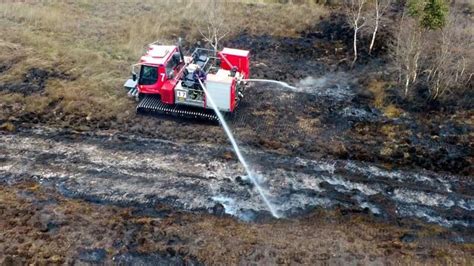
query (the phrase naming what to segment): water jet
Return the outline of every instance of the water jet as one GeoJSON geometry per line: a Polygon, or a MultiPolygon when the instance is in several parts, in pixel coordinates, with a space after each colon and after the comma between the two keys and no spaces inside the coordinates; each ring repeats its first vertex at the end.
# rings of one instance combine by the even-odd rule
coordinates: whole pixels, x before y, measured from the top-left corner
{"type": "Polygon", "coordinates": [[[206,99],[208,100],[215,112],[219,119],[220,123],[227,135],[240,162],[244,168],[247,174],[247,176],[254,186],[271,213],[275,218],[280,218],[280,217],[275,208],[264,193],[263,189],[260,185],[241,152],[237,143],[221,112],[218,109],[213,99],[202,82],[202,81],[198,79],[199,82],[206,95],[206,99]]]}

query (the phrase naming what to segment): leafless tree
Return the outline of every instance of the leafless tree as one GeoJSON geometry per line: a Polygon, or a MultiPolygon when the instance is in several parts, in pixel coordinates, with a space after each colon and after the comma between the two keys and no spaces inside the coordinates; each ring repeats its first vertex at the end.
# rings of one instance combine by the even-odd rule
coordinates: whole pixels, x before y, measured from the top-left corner
{"type": "Polygon", "coordinates": [[[457,15],[455,11],[452,11],[444,28],[436,30],[425,30],[419,27],[417,20],[411,17],[403,16],[399,23],[397,37],[392,47],[392,53],[395,64],[399,74],[399,82],[403,85],[405,96],[408,96],[411,87],[417,84],[420,84],[429,88],[432,98],[436,99],[453,92],[461,93],[467,89],[472,88],[474,72],[474,36],[472,33],[472,27],[470,19],[463,16],[457,15]]]}
{"type": "Polygon", "coordinates": [[[206,42],[211,46],[215,53],[217,53],[220,41],[229,34],[230,30],[230,26],[226,22],[222,12],[226,6],[227,2],[219,0],[203,0],[200,4],[201,8],[201,12],[199,12],[198,29],[200,33],[206,42]]]}
{"type": "Polygon", "coordinates": [[[466,88],[472,81],[473,72],[474,48],[474,38],[472,34],[469,34],[470,22],[463,17],[456,15],[456,11],[452,11],[448,19],[447,25],[434,36],[430,39],[439,39],[431,47],[427,47],[426,51],[429,51],[434,54],[426,64],[424,72],[426,75],[426,81],[431,91],[431,95],[435,99],[449,92],[453,89],[466,88]]]}
{"type": "Polygon", "coordinates": [[[391,3],[391,0],[374,0],[373,4],[375,13],[373,18],[374,22],[374,29],[373,29],[371,42],[369,48],[369,54],[370,54],[373,48],[375,41],[377,32],[378,32],[380,22],[382,18],[385,14],[387,10],[391,3]]]}
{"type": "Polygon", "coordinates": [[[408,95],[410,86],[416,82],[418,77],[420,62],[422,58],[422,48],[424,43],[422,37],[423,33],[417,26],[417,22],[413,19],[403,15],[400,21],[396,40],[393,49],[394,61],[399,73],[399,82],[404,84],[404,93],[406,97],[408,95]]]}
{"type": "Polygon", "coordinates": [[[358,34],[360,29],[365,26],[366,20],[363,13],[367,0],[346,0],[345,4],[345,8],[349,24],[351,25],[354,31],[353,38],[353,43],[354,57],[352,63],[353,66],[358,57],[358,53],[357,44],[358,34]]]}

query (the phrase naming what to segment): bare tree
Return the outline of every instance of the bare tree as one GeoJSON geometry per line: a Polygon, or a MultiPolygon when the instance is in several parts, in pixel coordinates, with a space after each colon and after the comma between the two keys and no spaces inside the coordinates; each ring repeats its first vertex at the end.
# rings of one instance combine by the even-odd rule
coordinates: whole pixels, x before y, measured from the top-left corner
{"type": "Polygon", "coordinates": [[[391,3],[391,0],[374,0],[374,3],[373,3],[375,11],[374,18],[374,28],[373,30],[371,42],[369,48],[369,54],[370,54],[373,48],[375,41],[376,35],[378,31],[380,22],[382,18],[385,14],[387,10],[391,3]]]}
{"type": "Polygon", "coordinates": [[[455,12],[451,12],[445,27],[438,32],[432,39],[439,39],[432,46],[427,48],[426,51],[431,51],[433,54],[430,61],[428,61],[425,67],[426,81],[431,91],[431,95],[435,99],[449,92],[453,89],[468,87],[470,82],[472,82],[473,71],[474,47],[472,44],[474,41],[473,35],[468,33],[471,23],[461,16],[457,16],[455,12]]]}
{"type": "Polygon", "coordinates": [[[200,33],[206,42],[211,46],[215,53],[217,53],[220,41],[231,31],[230,26],[226,23],[225,18],[222,11],[226,8],[226,1],[214,0],[209,0],[201,2],[201,11],[199,15],[198,24],[198,29],[200,33]]]}
{"type": "Polygon", "coordinates": [[[394,61],[399,73],[399,82],[404,84],[404,92],[405,96],[408,96],[410,86],[416,82],[418,77],[420,62],[422,58],[422,48],[424,43],[422,38],[423,32],[417,27],[417,23],[413,18],[408,18],[403,15],[400,21],[396,42],[393,49],[394,61]]]}
{"type": "Polygon", "coordinates": [[[396,67],[399,73],[399,83],[403,84],[405,96],[408,96],[410,90],[414,85],[418,84],[429,88],[432,99],[436,99],[443,96],[454,92],[458,94],[462,94],[464,90],[472,88],[474,72],[474,39],[470,18],[457,15],[453,10],[450,15],[445,26],[442,28],[434,30],[421,28],[416,18],[403,16],[398,27],[399,31],[395,42],[392,46],[392,53],[396,67]]]}
{"type": "Polygon", "coordinates": [[[363,14],[363,11],[367,0],[346,0],[345,5],[346,3],[346,9],[348,21],[352,27],[354,31],[353,38],[353,43],[354,57],[352,63],[353,66],[358,57],[357,41],[358,35],[359,30],[366,24],[366,20],[363,14]]]}

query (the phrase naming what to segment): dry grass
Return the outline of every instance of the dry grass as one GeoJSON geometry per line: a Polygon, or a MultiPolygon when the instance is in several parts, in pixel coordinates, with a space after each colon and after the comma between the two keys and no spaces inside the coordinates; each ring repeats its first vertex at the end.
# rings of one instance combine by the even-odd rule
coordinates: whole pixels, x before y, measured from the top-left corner
{"type": "Polygon", "coordinates": [[[397,118],[401,116],[403,112],[403,110],[399,108],[392,104],[390,104],[384,108],[383,111],[385,115],[389,118],[397,118]]]}
{"type": "Polygon", "coordinates": [[[395,118],[399,117],[403,114],[403,110],[390,103],[386,103],[386,99],[387,95],[385,90],[387,86],[387,83],[383,81],[373,79],[369,83],[367,87],[369,91],[373,94],[374,98],[373,104],[383,112],[386,117],[391,118],[395,118]]]}
{"type": "MultiPolygon", "coordinates": [[[[0,3],[0,36],[0,69],[6,65],[6,69],[0,76],[0,86],[20,82],[24,79],[26,72],[33,67],[67,74],[72,79],[47,79],[43,93],[26,96],[10,93],[0,90],[1,107],[4,111],[0,116],[0,120],[27,114],[42,115],[46,114],[60,120],[70,115],[91,121],[114,119],[133,116],[133,102],[127,99],[122,88],[123,82],[129,75],[129,66],[136,61],[143,51],[144,45],[156,40],[166,43],[174,43],[179,36],[184,37],[188,44],[201,38],[196,26],[205,15],[195,10],[206,3],[202,1],[133,1],[104,1],[96,2],[85,0],[76,1],[49,1],[0,3]]],[[[227,38],[244,31],[253,34],[264,34],[286,36],[291,36],[313,24],[326,12],[323,7],[315,5],[270,4],[265,1],[231,1],[220,3],[226,5],[224,17],[226,23],[233,25],[232,32],[227,38]]]]}
{"type": "Polygon", "coordinates": [[[370,92],[374,95],[374,106],[378,108],[382,108],[384,106],[385,92],[385,82],[373,79],[369,83],[367,87],[370,92]]]}

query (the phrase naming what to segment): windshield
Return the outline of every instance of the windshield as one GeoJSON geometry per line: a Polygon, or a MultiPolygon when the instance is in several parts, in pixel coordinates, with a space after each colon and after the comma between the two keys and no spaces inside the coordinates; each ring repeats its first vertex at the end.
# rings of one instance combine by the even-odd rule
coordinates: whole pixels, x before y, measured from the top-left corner
{"type": "Polygon", "coordinates": [[[158,74],[157,67],[142,65],[141,69],[140,70],[140,74],[138,84],[143,85],[151,85],[156,83],[158,78],[158,74]]]}

